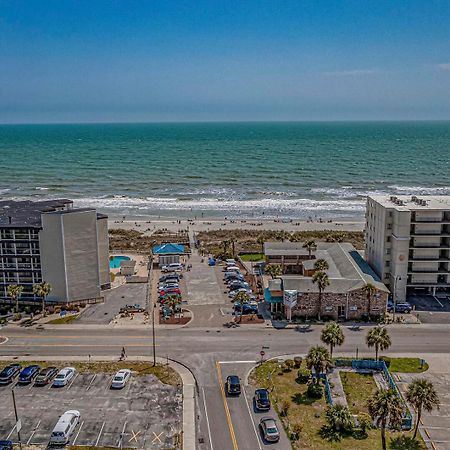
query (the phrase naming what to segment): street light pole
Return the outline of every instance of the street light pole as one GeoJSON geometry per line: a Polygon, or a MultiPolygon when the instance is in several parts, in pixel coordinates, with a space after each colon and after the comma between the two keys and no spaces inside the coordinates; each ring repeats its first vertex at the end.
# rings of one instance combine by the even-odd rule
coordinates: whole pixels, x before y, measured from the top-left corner
{"type": "Polygon", "coordinates": [[[156,353],[155,330],[155,306],[153,298],[152,300],[151,290],[152,272],[153,258],[150,254],[149,259],[148,281],[147,284],[147,300],[149,309],[151,314],[152,332],[152,337],[153,359],[153,366],[156,366],[156,353]]]}
{"type": "Polygon", "coordinates": [[[13,403],[15,416],[17,433],[18,437],[19,446],[20,450],[22,450],[22,445],[21,441],[20,430],[21,424],[19,424],[19,422],[16,404],[14,388],[10,391],[12,392],[13,403]]]}

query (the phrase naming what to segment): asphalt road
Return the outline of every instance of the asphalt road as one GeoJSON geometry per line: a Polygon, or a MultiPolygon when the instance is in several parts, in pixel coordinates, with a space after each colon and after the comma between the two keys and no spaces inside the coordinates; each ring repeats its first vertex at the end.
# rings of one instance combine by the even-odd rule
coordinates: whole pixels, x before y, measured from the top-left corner
{"type": "MultiPolygon", "coordinates": [[[[259,449],[261,444],[252,426],[252,415],[241,399],[236,402],[223,398],[220,382],[232,369],[244,377],[252,362],[257,360],[262,346],[269,347],[266,351],[267,358],[288,354],[305,354],[311,346],[320,343],[320,327],[316,326],[311,332],[301,333],[292,329],[278,330],[272,329],[252,328],[225,329],[183,328],[176,330],[156,330],[156,351],[159,356],[172,358],[188,366],[195,375],[199,387],[198,408],[199,426],[198,437],[205,442],[197,444],[199,450],[210,449],[214,450],[259,449]]],[[[95,356],[119,355],[122,347],[126,348],[128,356],[152,355],[152,342],[150,329],[121,329],[119,334],[116,329],[104,327],[84,327],[80,325],[41,331],[11,327],[0,329],[0,334],[9,339],[0,346],[1,355],[13,357],[21,355],[58,356],[90,355],[95,356]]],[[[388,354],[449,354],[450,325],[390,325],[389,330],[393,344],[388,354]]],[[[345,343],[335,353],[354,354],[358,348],[359,356],[374,354],[365,346],[365,337],[367,329],[363,327],[360,331],[345,330],[345,343]]],[[[269,446],[273,450],[278,446],[269,446]]]]}

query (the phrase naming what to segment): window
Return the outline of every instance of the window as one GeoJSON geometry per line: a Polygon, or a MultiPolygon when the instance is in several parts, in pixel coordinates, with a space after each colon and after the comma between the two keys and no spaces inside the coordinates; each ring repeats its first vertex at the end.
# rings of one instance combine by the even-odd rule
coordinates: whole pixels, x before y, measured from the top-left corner
{"type": "Polygon", "coordinates": [[[387,242],[391,242],[391,236],[387,236],[386,241],[387,242]]]}

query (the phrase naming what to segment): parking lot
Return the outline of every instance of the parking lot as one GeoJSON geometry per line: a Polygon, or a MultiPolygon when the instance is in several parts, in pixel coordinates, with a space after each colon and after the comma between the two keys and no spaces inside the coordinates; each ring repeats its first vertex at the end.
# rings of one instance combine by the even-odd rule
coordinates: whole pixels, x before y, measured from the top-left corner
{"type": "Polygon", "coordinates": [[[450,298],[446,297],[427,295],[409,295],[407,301],[414,307],[414,312],[422,323],[450,323],[450,298]]]}
{"type": "Polygon", "coordinates": [[[109,447],[119,447],[122,435],[122,446],[129,448],[151,448],[159,449],[174,448],[176,440],[181,432],[182,401],[181,392],[178,388],[161,383],[154,375],[132,376],[123,390],[110,390],[112,375],[103,373],[93,374],[79,373],[65,387],[55,388],[50,386],[38,387],[31,385],[18,385],[0,386],[0,439],[10,439],[17,443],[17,433],[14,427],[15,422],[11,389],[14,386],[18,414],[22,424],[21,436],[22,444],[33,445],[47,445],[53,429],[59,418],[65,411],[73,409],[81,411],[80,421],[70,439],[70,445],[109,447]]]}

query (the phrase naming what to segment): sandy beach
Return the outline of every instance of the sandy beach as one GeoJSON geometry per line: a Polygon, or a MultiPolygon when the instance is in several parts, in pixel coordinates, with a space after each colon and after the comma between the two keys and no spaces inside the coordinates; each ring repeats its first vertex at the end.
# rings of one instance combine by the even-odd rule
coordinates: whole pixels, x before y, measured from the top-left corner
{"type": "Polygon", "coordinates": [[[262,230],[283,230],[291,232],[296,231],[311,231],[322,230],[345,231],[364,231],[365,221],[297,221],[265,219],[249,220],[221,220],[215,219],[189,220],[150,219],[134,218],[130,216],[125,216],[125,218],[110,218],[108,222],[110,229],[117,229],[136,230],[144,233],[150,235],[157,230],[166,229],[172,232],[177,232],[182,230],[191,229],[195,232],[203,231],[220,230],[246,229],[253,230],[257,229],[262,230]]]}

